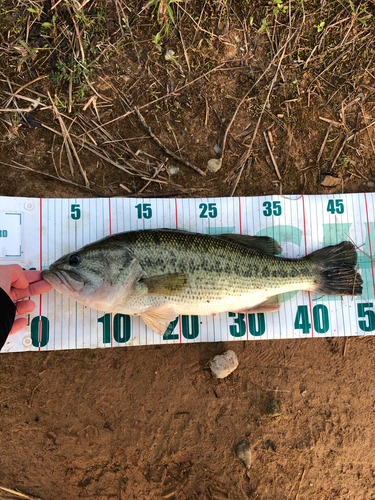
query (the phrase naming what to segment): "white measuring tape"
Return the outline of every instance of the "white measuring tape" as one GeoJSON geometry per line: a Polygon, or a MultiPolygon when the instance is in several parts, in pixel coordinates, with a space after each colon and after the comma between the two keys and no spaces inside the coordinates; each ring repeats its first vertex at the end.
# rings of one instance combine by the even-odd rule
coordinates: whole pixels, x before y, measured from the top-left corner
{"type": "Polygon", "coordinates": [[[54,291],[34,298],[37,307],[29,318],[29,324],[23,331],[10,336],[2,352],[33,351],[159,344],[243,340],[370,335],[375,331],[375,280],[371,249],[375,247],[375,195],[371,193],[309,196],[276,196],[232,198],[164,199],[105,198],[101,199],[40,199],[0,197],[0,263],[18,263],[25,269],[44,269],[61,256],[108,235],[125,231],[158,228],[182,229],[207,234],[234,233],[271,236],[281,244],[284,257],[299,258],[319,248],[350,239],[363,251],[358,251],[359,268],[364,282],[362,297],[319,297],[302,292],[288,294],[279,312],[250,314],[224,313],[213,316],[180,316],[170,324],[163,337],[148,329],[140,318],[121,314],[110,314],[90,309],[54,291]]]}

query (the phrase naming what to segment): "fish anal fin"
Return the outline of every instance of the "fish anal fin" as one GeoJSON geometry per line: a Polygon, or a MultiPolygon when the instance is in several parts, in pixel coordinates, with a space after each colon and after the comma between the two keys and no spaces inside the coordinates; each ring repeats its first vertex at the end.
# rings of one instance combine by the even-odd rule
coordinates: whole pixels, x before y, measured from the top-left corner
{"type": "Polygon", "coordinates": [[[278,242],[272,238],[267,236],[254,236],[238,234],[225,234],[217,235],[216,237],[230,242],[246,248],[257,253],[260,253],[264,255],[273,256],[280,254],[282,250],[278,242]]]}
{"type": "Polygon", "coordinates": [[[253,307],[249,308],[246,308],[239,310],[233,312],[247,314],[252,314],[260,312],[266,313],[269,312],[275,312],[279,310],[281,306],[282,300],[282,295],[277,295],[269,298],[265,301],[253,307]]]}
{"type": "Polygon", "coordinates": [[[147,326],[158,334],[163,335],[168,326],[170,322],[174,320],[178,315],[171,306],[167,304],[167,305],[157,308],[158,309],[149,310],[140,314],[141,317],[147,326]]]}
{"type": "Polygon", "coordinates": [[[148,293],[158,295],[176,295],[180,292],[185,289],[188,283],[188,278],[186,274],[182,273],[176,273],[174,274],[168,274],[148,277],[141,280],[146,285],[148,289],[148,293]]]}

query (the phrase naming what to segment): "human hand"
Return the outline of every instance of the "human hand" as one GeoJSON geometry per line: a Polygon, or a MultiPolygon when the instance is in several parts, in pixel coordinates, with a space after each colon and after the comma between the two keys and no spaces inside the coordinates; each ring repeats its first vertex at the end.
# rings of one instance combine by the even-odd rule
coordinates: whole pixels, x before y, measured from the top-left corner
{"type": "MultiPolygon", "coordinates": [[[[16,263],[11,265],[0,265],[0,286],[9,296],[16,306],[16,317],[33,311],[35,307],[34,301],[30,300],[20,300],[34,295],[38,295],[50,291],[52,287],[49,283],[42,279],[40,271],[25,271],[16,263]]],[[[10,333],[15,333],[24,328],[27,324],[27,318],[16,318],[10,333]]]]}

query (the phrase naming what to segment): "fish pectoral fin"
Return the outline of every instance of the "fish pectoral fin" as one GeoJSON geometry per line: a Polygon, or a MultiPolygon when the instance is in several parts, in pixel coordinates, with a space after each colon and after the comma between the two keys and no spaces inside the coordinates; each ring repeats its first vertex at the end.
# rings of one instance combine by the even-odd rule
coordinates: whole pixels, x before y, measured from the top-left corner
{"type": "Polygon", "coordinates": [[[237,313],[250,314],[251,314],[259,312],[274,312],[279,310],[281,306],[282,300],[282,295],[277,295],[275,296],[269,297],[267,300],[251,308],[241,309],[243,310],[233,311],[237,313]]]}
{"type": "Polygon", "coordinates": [[[140,314],[141,317],[147,326],[157,333],[163,335],[168,327],[170,322],[174,320],[178,315],[171,306],[167,304],[167,305],[161,307],[156,309],[150,310],[140,314]]]}
{"type": "Polygon", "coordinates": [[[278,242],[274,239],[270,237],[266,236],[254,236],[238,234],[233,234],[225,234],[217,235],[216,237],[244,247],[246,247],[250,250],[264,255],[273,256],[280,254],[282,250],[278,242]]]}
{"type": "Polygon", "coordinates": [[[177,273],[173,274],[168,274],[156,276],[152,276],[147,278],[143,278],[140,281],[147,285],[148,293],[158,295],[176,295],[187,287],[188,282],[188,278],[186,274],[182,273],[177,273]]]}

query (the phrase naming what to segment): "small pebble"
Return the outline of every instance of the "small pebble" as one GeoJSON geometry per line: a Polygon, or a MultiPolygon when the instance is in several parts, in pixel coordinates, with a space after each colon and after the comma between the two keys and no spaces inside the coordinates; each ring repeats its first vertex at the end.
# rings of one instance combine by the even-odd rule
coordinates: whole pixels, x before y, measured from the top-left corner
{"type": "Polygon", "coordinates": [[[214,149],[217,154],[221,154],[222,150],[221,149],[218,145],[219,144],[215,144],[214,149]]]}
{"type": "Polygon", "coordinates": [[[238,458],[248,470],[251,466],[251,451],[250,446],[247,440],[242,440],[236,445],[235,450],[236,455],[238,458]]]}
{"type": "Polygon", "coordinates": [[[216,377],[221,379],[226,377],[236,369],[238,365],[238,359],[234,351],[228,349],[224,354],[220,355],[216,355],[209,363],[210,368],[212,372],[216,377]]]}
{"type": "Polygon", "coordinates": [[[375,185],[375,183],[371,181],[370,181],[365,184],[369,187],[374,187],[375,185]]]}
{"type": "Polygon", "coordinates": [[[272,399],[268,402],[267,407],[267,414],[271,416],[272,417],[277,417],[283,415],[283,414],[278,403],[275,399],[272,399]]]}
{"type": "Polygon", "coordinates": [[[262,443],[262,448],[266,450],[272,449],[270,450],[275,451],[275,447],[271,440],[268,439],[262,443]]]}
{"type": "Polygon", "coordinates": [[[210,159],[207,164],[207,168],[210,172],[215,173],[221,168],[222,164],[221,159],[210,159]]]}
{"type": "Polygon", "coordinates": [[[175,53],[173,50],[168,50],[165,55],[165,60],[170,60],[175,58],[173,57],[175,53]]]}
{"type": "Polygon", "coordinates": [[[329,187],[333,187],[338,185],[342,183],[341,178],[337,178],[329,175],[325,175],[322,180],[321,183],[322,186],[329,187]]]}
{"type": "Polygon", "coordinates": [[[181,168],[171,165],[168,169],[168,173],[171,175],[175,175],[179,173],[180,169],[181,168]]]}
{"type": "Polygon", "coordinates": [[[304,438],[304,439],[297,443],[296,445],[296,449],[303,450],[309,450],[313,449],[314,446],[310,439],[311,438],[304,438]]]}

